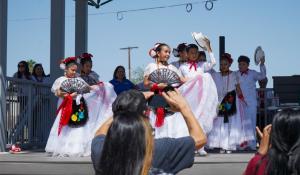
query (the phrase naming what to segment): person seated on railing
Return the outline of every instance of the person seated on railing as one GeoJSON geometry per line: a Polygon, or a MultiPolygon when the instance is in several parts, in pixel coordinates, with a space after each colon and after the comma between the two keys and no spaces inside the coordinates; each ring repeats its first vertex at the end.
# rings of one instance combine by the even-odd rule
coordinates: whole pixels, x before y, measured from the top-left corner
{"type": "Polygon", "coordinates": [[[32,77],[30,72],[29,69],[28,63],[25,61],[23,60],[19,62],[18,65],[18,70],[15,74],[14,72],[13,78],[24,79],[28,80],[32,80],[32,77]]]}
{"type": "Polygon", "coordinates": [[[40,64],[35,64],[33,68],[32,75],[32,80],[36,82],[45,83],[49,84],[50,82],[50,81],[49,77],[45,75],[44,70],[42,64],[38,63],[40,64]]]}
{"type": "Polygon", "coordinates": [[[206,142],[206,137],[198,122],[184,97],[183,97],[176,88],[175,91],[161,92],[173,111],[180,111],[188,127],[189,132],[189,136],[178,138],[166,138],[154,139],[153,133],[147,114],[148,109],[146,99],[153,95],[153,92],[145,92],[144,94],[136,90],[130,90],[122,93],[117,97],[112,106],[113,113],[113,117],[106,121],[98,130],[95,137],[92,142],[92,153],[91,158],[97,175],[122,175],[126,174],[135,175],[161,174],[161,171],[168,173],[177,173],[183,169],[191,167],[194,162],[194,151],[202,147],[206,142]]]}
{"type": "Polygon", "coordinates": [[[258,134],[261,138],[260,145],[258,150],[254,157],[250,160],[244,173],[244,175],[300,175],[300,108],[296,109],[284,109],[276,114],[272,123],[272,125],[267,125],[262,132],[256,127],[258,134]]]}

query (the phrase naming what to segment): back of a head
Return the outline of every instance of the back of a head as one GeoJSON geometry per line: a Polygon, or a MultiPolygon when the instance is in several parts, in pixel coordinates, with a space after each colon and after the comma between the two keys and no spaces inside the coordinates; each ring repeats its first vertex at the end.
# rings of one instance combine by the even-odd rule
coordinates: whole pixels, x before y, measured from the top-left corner
{"type": "Polygon", "coordinates": [[[300,109],[284,109],[276,114],[273,121],[272,125],[271,138],[271,147],[269,151],[268,157],[269,161],[268,166],[268,171],[267,169],[268,174],[277,175],[300,175],[300,109]]]}
{"type": "Polygon", "coordinates": [[[100,161],[100,166],[101,172],[97,174],[106,175],[140,175],[145,168],[144,163],[145,158],[148,154],[147,153],[148,139],[147,141],[148,131],[145,122],[143,118],[143,112],[146,108],[146,101],[144,95],[140,92],[136,90],[128,90],[130,91],[123,92],[117,97],[113,104],[112,109],[114,114],[112,124],[106,136],[101,158],[100,161]]]}
{"type": "Polygon", "coordinates": [[[143,114],[147,107],[146,108],[147,103],[145,98],[142,92],[135,90],[129,90],[124,92],[123,92],[117,96],[117,97],[113,103],[112,106],[112,110],[114,114],[116,114],[122,112],[137,113],[141,115],[143,114]]]}
{"type": "Polygon", "coordinates": [[[145,131],[141,117],[136,116],[136,114],[130,113],[120,113],[115,115],[111,126],[106,136],[101,158],[100,161],[100,173],[98,174],[105,175],[140,175],[143,167],[143,163],[146,151],[145,131]]]}

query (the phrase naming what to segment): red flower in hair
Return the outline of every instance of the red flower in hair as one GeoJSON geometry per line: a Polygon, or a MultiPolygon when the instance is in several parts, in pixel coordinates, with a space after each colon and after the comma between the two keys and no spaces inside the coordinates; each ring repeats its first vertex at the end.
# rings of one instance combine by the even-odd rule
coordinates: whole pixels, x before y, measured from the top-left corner
{"type": "Polygon", "coordinates": [[[86,59],[90,59],[94,56],[92,54],[88,53],[82,53],[80,56],[80,58],[86,59]]]}
{"type": "Polygon", "coordinates": [[[76,62],[77,58],[75,57],[67,57],[67,58],[63,60],[64,65],[65,64],[69,62],[74,61],[76,62]]]}
{"type": "Polygon", "coordinates": [[[156,56],[156,51],[157,47],[161,45],[161,43],[156,43],[154,46],[154,48],[151,48],[148,53],[149,53],[149,56],[153,58],[156,58],[157,54],[156,56]]]}
{"type": "Polygon", "coordinates": [[[232,65],[233,59],[231,58],[231,54],[227,53],[223,53],[221,57],[221,59],[224,59],[228,61],[230,65],[231,63],[232,65]]]}

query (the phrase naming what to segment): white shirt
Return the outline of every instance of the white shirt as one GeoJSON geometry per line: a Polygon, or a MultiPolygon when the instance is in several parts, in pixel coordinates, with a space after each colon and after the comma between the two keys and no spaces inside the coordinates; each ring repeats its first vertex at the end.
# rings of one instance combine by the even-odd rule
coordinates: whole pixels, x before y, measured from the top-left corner
{"type": "Polygon", "coordinates": [[[196,68],[189,63],[190,62],[185,62],[185,63],[181,65],[179,69],[184,77],[191,78],[192,78],[199,74],[204,74],[202,73],[208,72],[216,65],[216,61],[213,53],[209,53],[210,59],[210,61],[201,61],[196,63],[196,68]]]}
{"type": "Polygon", "coordinates": [[[247,73],[243,73],[243,74],[239,71],[237,71],[241,89],[245,98],[246,101],[256,103],[256,82],[265,78],[266,78],[266,69],[265,65],[260,65],[260,72],[258,72],[254,70],[248,70],[247,73]]]}

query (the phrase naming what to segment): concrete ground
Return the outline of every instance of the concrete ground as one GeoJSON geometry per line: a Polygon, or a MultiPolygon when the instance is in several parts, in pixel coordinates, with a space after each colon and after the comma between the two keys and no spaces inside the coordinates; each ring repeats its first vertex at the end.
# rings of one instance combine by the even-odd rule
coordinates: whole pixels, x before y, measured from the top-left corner
{"type": "MultiPolygon", "coordinates": [[[[50,156],[46,153],[42,152],[24,152],[19,154],[0,153],[0,174],[25,174],[27,175],[32,174],[46,175],[61,174],[65,175],[69,174],[76,175],[90,175],[94,174],[93,168],[92,166],[90,157],[73,158],[69,157],[63,157],[55,158],[50,156]]],[[[212,153],[205,157],[195,157],[195,161],[193,167],[182,171],[183,172],[177,173],[180,175],[234,175],[242,174],[248,162],[253,155],[253,153],[244,153],[222,154],[212,153]]]]}

